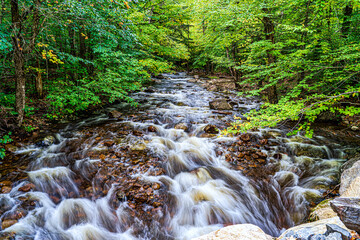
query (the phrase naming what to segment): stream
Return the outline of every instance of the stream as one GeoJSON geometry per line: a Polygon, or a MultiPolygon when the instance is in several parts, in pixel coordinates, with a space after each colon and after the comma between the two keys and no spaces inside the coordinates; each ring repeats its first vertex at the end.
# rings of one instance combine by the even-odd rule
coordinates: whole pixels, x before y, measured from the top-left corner
{"type": "Polygon", "coordinates": [[[1,223],[15,221],[1,233],[11,233],[14,239],[92,240],[111,239],[191,239],[232,224],[250,223],[256,225],[272,236],[278,236],[287,228],[303,222],[307,218],[310,206],[322,199],[323,195],[338,184],[339,168],[345,160],[346,146],[320,136],[308,139],[299,135],[286,137],[287,129],[264,129],[237,136],[220,136],[217,129],[225,129],[233,120],[234,115],[241,117],[243,113],[259,107],[260,102],[255,99],[237,97],[235,92],[208,92],[203,84],[204,80],[196,81],[193,77],[180,73],[176,74],[164,74],[165,79],[158,80],[154,86],[143,92],[134,93],[132,97],[140,104],[135,110],[129,103],[120,103],[100,112],[95,116],[70,124],[49,139],[50,144],[44,142],[26,146],[16,151],[20,163],[27,164],[23,171],[25,176],[12,183],[10,192],[0,194],[1,223]],[[216,99],[227,99],[233,106],[233,111],[215,111],[209,108],[209,102],[216,99]]]}

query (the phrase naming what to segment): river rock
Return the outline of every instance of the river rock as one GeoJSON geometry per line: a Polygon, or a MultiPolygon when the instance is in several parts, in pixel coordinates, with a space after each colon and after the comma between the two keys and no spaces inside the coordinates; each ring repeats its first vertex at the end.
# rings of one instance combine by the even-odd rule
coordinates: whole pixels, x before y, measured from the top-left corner
{"type": "Polygon", "coordinates": [[[154,126],[152,125],[148,127],[148,131],[151,132],[157,132],[157,128],[154,126]]]}
{"type": "Polygon", "coordinates": [[[137,143],[133,145],[132,145],[130,149],[133,151],[142,151],[146,149],[146,145],[143,143],[137,143]]]}
{"type": "Polygon", "coordinates": [[[219,132],[218,128],[214,125],[208,124],[210,125],[205,126],[204,130],[205,132],[206,133],[211,134],[215,134],[219,133],[219,132]]]}
{"type": "Polygon", "coordinates": [[[177,129],[181,129],[185,131],[189,130],[188,129],[188,125],[185,123],[179,123],[175,125],[174,128],[177,129]]]}
{"type": "MultiPolygon", "coordinates": [[[[327,232],[327,225],[332,224],[336,225],[342,228],[347,231],[349,231],[348,230],[338,217],[333,217],[335,218],[325,219],[309,223],[302,224],[288,229],[277,239],[280,240],[287,240],[292,238],[295,239],[299,238],[302,239],[310,239],[312,240],[311,236],[314,236],[318,234],[321,235],[325,235],[327,232]]],[[[337,240],[341,240],[341,237],[340,239],[337,240]]],[[[324,238],[327,239],[329,238],[324,238]]]]}
{"type": "Polygon", "coordinates": [[[319,220],[333,218],[337,216],[337,215],[332,209],[330,205],[330,200],[326,199],[328,200],[325,200],[320,203],[314,208],[309,217],[309,219],[314,221],[319,220]]]}
{"type": "Polygon", "coordinates": [[[112,110],[114,111],[110,111],[108,114],[109,117],[112,118],[120,118],[122,115],[122,113],[116,110],[112,110]]]}
{"type": "Polygon", "coordinates": [[[316,146],[305,144],[301,144],[301,143],[299,144],[294,144],[293,146],[294,150],[294,154],[297,156],[306,156],[316,158],[326,158],[327,156],[325,149],[320,146],[316,146]]]}
{"type": "Polygon", "coordinates": [[[209,91],[222,91],[235,90],[236,88],[236,83],[235,85],[234,79],[218,78],[220,79],[213,79],[207,82],[206,89],[209,91]]]}
{"type": "Polygon", "coordinates": [[[339,192],[342,197],[360,197],[360,161],[356,161],[351,168],[347,169],[342,173],[341,178],[341,183],[339,192]]]}
{"type": "Polygon", "coordinates": [[[29,183],[27,184],[26,184],[18,189],[20,191],[24,192],[28,192],[36,187],[35,186],[33,183],[29,183]]]}
{"type": "Polygon", "coordinates": [[[357,126],[352,126],[351,129],[353,131],[358,131],[359,129],[359,127],[357,126]]]}
{"type": "Polygon", "coordinates": [[[354,230],[358,233],[360,234],[360,198],[336,198],[336,199],[330,202],[330,204],[333,210],[337,213],[341,220],[345,225],[347,227],[350,229],[354,230]]]}
{"type": "Polygon", "coordinates": [[[1,188],[1,193],[6,194],[11,192],[12,188],[7,186],[5,186],[1,188]]]}
{"type": "Polygon", "coordinates": [[[209,103],[210,109],[219,110],[231,110],[233,109],[231,105],[228,103],[226,99],[220,99],[212,101],[209,103]]]}
{"type": "Polygon", "coordinates": [[[19,221],[15,220],[3,220],[1,225],[2,229],[5,229],[17,223],[19,221]]]}
{"type": "Polygon", "coordinates": [[[335,224],[328,224],[326,225],[327,229],[326,235],[330,236],[332,234],[340,234],[342,240],[350,240],[352,238],[351,233],[335,224]]]}
{"type": "Polygon", "coordinates": [[[55,143],[56,140],[55,137],[50,135],[51,136],[47,136],[42,139],[38,140],[35,144],[36,146],[41,147],[47,147],[55,143]]]}
{"type": "Polygon", "coordinates": [[[257,226],[250,224],[237,224],[239,225],[234,225],[222,228],[216,231],[210,233],[206,235],[193,239],[194,240],[240,240],[238,239],[245,240],[272,240],[272,237],[266,234],[257,226]]]}

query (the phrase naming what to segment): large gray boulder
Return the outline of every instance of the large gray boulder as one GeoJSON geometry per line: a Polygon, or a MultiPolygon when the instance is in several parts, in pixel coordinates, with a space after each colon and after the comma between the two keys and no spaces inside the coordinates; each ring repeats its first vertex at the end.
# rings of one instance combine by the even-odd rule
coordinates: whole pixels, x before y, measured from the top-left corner
{"type": "MultiPolygon", "coordinates": [[[[312,238],[317,237],[319,237],[316,239],[329,239],[330,232],[328,231],[329,225],[333,228],[335,228],[334,225],[341,229],[345,232],[349,232],[349,231],[339,218],[340,217],[334,217],[336,218],[325,219],[309,223],[303,224],[290,228],[283,233],[278,239],[278,240],[301,239],[312,240],[312,238]]],[[[333,238],[336,239],[340,240],[343,238],[333,238]]],[[[334,234],[337,235],[339,234],[334,234]]]]}
{"type": "Polygon", "coordinates": [[[339,192],[342,197],[360,197],[360,161],[357,161],[349,168],[344,171],[341,176],[341,183],[339,192]]]}
{"type": "Polygon", "coordinates": [[[272,237],[266,234],[258,227],[254,225],[250,224],[237,224],[239,225],[234,225],[222,228],[219,230],[215,231],[203,236],[193,239],[194,240],[240,240],[238,239],[245,240],[272,240],[272,237]]]}
{"type": "Polygon", "coordinates": [[[330,202],[330,204],[332,208],[338,215],[343,223],[350,229],[354,230],[358,233],[360,234],[360,198],[338,198],[334,200],[330,202]]]}
{"type": "Polygon", "coordinates": [[[213,101],[212,101],[209,103],[210,109],[219,110],[232,110],[233,108],[227,101],[226,99],[218,99],[213,101]]]}

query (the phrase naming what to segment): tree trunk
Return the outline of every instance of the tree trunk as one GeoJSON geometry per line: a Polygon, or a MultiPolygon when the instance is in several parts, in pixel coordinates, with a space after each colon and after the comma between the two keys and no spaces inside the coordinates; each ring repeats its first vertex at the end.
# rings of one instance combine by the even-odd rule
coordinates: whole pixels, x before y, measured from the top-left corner
{"type": "Polygon", "coordinates": [[[353,9],[352,5],[350,4],[346,6],[344,10],[344,21],[342,25],[341,31],[343,38],[348,38],[349,33],[351,24],[351,22],[350,20],[352,15],[353,9]]]}
{"type": "Polygon", "coordinates": [[[38,60],[37,58],[38,71],[37,73],[36,80],[35,84],[38,98],[43,98],[43,87],[41,71],[39,58],[38,60]]]}
{"type": "Polygon", "coordinates": [[[21,31],[21,19],[19,11],[18,0],[11,0],[12,29],[14,34],[12,38],[14,59],[15,70],[16,86],[16,104],[15,108],[18,113],[17,123],[20,127],[24,119],[25,100],[25,85],[26,79],[24,69],[25,60],[23,51],[21,31]]]}
{"type": "MultiPolygon", "coordinates": [[[[265,39],[270,41],[273,45],[275,42],[275,37],[274,30],[275,32],[275,27],[273,22],[269,17],[265,16],[263,19],[265,38],[265,39]]],[[[274,104],[278,103],[277,89],[276,84],[271,86],[266,89],[269,102],[272,104],[274,104]]],[[[275,62],[275,56],[273,55],[271,50],[267,50],[268,65],[270,65],[275,62]]],[[[269,83],[270,76],[267,76],[267,81],[265,82],[269,83]]]]}

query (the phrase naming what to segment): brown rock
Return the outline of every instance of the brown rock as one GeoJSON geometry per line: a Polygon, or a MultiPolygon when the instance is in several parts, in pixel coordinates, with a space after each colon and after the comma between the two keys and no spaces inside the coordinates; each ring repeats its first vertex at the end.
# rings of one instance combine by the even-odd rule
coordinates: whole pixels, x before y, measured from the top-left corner
{"type": "Polygon", "coordinates": [[[155,126],[149,126],[148,129],[149,132],[157,132],[157,130],[155,126]]]}
{"type": "Polygon", "coordinates": [[[110,146],[114,145],[114,141],[110,140],[111,141],[107,141],[103,143],[105,145],[103,146],[112,147],[110,146]]]}
{"type": "Polygon", "coordinates": [[[19,191],[26,192],[28,192],[36,187],[35,186],[33,183],[29,183],[19,188],[19,191]]]}
{"type": "Polygon", "coordinates": [[[210,125],[212,124],[205,126],[204,131],[209,134],[215,134],[219,133],[219,132],[218,128],[214,125],[210,125]]]}
{"type": "Polygon", "coordinates": [[[248,134],[242,134],[240,137],[241,140],[245,142],[251,141],[250,140],[250,135],[248,134]]]}
{"type": "Polygon", "coordinates": [[[13,183],[10,181],[7,180],[0,182],[0,186],[9,186],[13,183]]]}
{"type": "Polygon", "coordinates": [[[1,192],[4,194],[10,193],[9,192],[13,189],[10,187],[5,186],[1,188],[1,192]]]}
{"type": "Polygon", "coordinates": [[[15,220],[5,220],[3,221],[2,222],[2,226],[1,224],[3,230],[4,229],[5,229],[17,223],[19,221],[15,220]]]}
{"type": "Polygon", "coordinates": [[[263,139],[258,142],[262,145],[264,145],[268,143],[268,139],[263,139]]]}
{"type": "Polygon", "coordinates": [[[180,123],[176,124],[174,128],[177,129],[181,129],[185,131],[189,130],[188,129],[188,127],[186,123],[180,123]]]}
{"type": "Polygon", "coordinates": [[[161,185],[158,183],[154,183],[152,187],[155,191],[156,190],[160,189],[161,185]]]}
{"type": "Polygon", "coordinates": [[[120,118],[122,115],[122,113],[116,110],[114,110],[110,112],[109,111],[108,116],[111,118],[120,118]]]}
{"type": "Polygon", "coordinates": [[[133,133],[133,135],[137,136],[141,136],[144,134],[140,131],[134,130],[133,133]]]}

